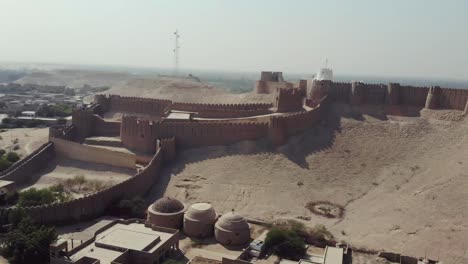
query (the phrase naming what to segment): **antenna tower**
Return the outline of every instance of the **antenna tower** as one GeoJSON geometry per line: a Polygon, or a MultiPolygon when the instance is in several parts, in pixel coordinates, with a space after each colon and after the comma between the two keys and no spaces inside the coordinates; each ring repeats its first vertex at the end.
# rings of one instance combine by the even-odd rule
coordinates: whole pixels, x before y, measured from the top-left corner
{"type": "Polygon", "coordinates": [[[175,45],[173,50],[174,54],[174,62],[175,64],[174,75],[177,76],[179,75],[179,48],[180,50],[179,41],[180,36],[177,29],[174,33],[175,39],[175,45]]]}

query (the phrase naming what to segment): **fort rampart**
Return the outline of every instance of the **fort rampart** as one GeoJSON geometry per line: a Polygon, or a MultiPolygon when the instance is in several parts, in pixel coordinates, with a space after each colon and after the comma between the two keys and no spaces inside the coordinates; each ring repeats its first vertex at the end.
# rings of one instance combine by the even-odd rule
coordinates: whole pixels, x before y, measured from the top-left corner
{"type": "Polygon", "coordinates": [[[347,83],[343,83],[327,81],[319,81],[315,80],[308,83],[307,96],[313,100],[317,100],[321,98],[325,95],[329,96],[330,100],[340,102],[349,103],[353,105],[368,104],[397,105],[405,105],[433,109],[451,109],[464,111],[467,107],[468,95],[468,90],[445,88],[441,88],[437,86],[429,87],[425,87],[403,86],[397,83],[383,84],[367,84],[359,82],[347,83]]]}
{"type": "Polygon", "coordinates": [[[15,182],[13,188],[14,188],[30,180],[33,175],[43,169],[54,156],[54,146],[52,142],[48,142],[40,147],[36,150],[22,159],[16,162],[10,167],[0,173],[0,180],[6,180],[15,182]]]}
{"type": "Polygon", "coordinates": [[[103,148],[90,146],[58,138],[51,138],[51,140],[54,144],[56,154],[62,157],[88,162],[91,162],[119,167],[135,169],[136,163],[136,155],[134,154],[116,151],[111,150],[103,148]]]}
{"type": "Polygon", "coordinates": [[[170,110],[174,110],[192,112],[197,112],[197,117],[212,118],[242,117],[244,117],[267,114],[272,112],[270,109],[273,105],[270,103],[263,103],[241,104],[207,104],[185,103],[176,103],[171,104],[170,110]]]}
{"type": "Polygon", "coordinates": [[[258,139],[267,135],[268,123],[257,123],[253,122],[249,123],[213,122],[198,121],[186,122],[171,122],[161,121],[153,122],[146,120],[142,120],[134,116],[124,116],[122,120],[120,137],[123,144],[126,147],[149,153],[154,152],[153,146],[155,146],[157,139],[176,138],[177,146],[184,147],[194,147],[231,144],[243,140],[253,140],[258,139]]]}
{"type": "Polygon", "coordinates": [[[277,89],[276,93],[275,106],[277,108],[277,112],[293,112],[302,110],[303,108],[304,99],[306,94],[306,88],[295,88],[293,89],[277,89]]]}
{"type": "MultiPolygon", "coordinates": [[[[59,202],[51,204],[33,207],[29,207],[23,208],[24,213],[31,217],[34,222],[42,224],[51,224],[71,222],[94,218],[100,215],[114,202],[123,198],[130,198],[143,195],[151,188],[153,184],[157,182],[162,164],[163,155],[163,151],[159,150],[153,157],[148,165],[140,172],[131,178],[125,181],[94,194],[66,202],[59,202]]],[[[2,215],[7,214],[13,209],[4,209],[0,211],[2,215]]],[[[48,143],[52,145],[53,143],[48,143]]]]}
{"type": "Polygon", "coordinates": [[[189,103],[173,102],[169,100],[165,100],[131,97],[125,97],[114,95],[96,95],[94,101],[98,105],[100,105],[99,110],[92,111],[94,115],[100,111],[105,112],[115,112],[139,114],[144,114],[156,117],[160,117],[165,113],[170,110],[184,111],[191,112],[196,112],[198,117],[211,118],[242,117],[252,116],[271,113],[270,109],[273,105],[270,103],[254,103],[232,104],[209,104],[189,103]]]}

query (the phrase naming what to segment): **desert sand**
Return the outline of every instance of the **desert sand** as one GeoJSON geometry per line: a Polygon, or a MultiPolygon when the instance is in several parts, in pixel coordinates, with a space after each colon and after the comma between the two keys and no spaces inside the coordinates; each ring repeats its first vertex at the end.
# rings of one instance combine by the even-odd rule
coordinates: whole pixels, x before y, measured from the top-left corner
{"type": "Polygon", "coordinates": [[[23,157],[29,154],[34,151],[42,145],[48,141],[48,128],[17,128],[15,129],[7,129],[0,133],[0,148],[7,151],[12,151],[16,152],[23,157]]]}

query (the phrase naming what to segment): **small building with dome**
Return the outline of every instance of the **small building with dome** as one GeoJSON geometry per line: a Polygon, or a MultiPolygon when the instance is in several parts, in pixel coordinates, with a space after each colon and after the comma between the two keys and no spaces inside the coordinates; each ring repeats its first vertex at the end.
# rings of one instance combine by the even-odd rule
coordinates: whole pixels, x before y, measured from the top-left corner
{"type": "Polygon", "coordinates": [[[221,216],[218,220],[215,225],[215,237],[217,241],[221,244],[226,245],[242,245],[250,241],[250,227],[245,218],[239,215],[234,212],[230,212],[221,216]]]}
{"type": "Polygon", "coordinates": [[[184,213],[186,209],[185,205],[178,200],[173,198],[167,197],[163,197],[158,200],[148,207],[147,218],[147,222],[158,226],[176,229],[181,229],[183,222],[184,213]]]}
{"type": "Polygon", "coordinates": [[[217,217],[216,213],[211,204],[207,203],[195,203],[189,207],[189,209],[185,212],[184,219],[183,223],[184,231],[188,236],[202,238],[210,236],[213,234],[214,226],[217,217]]]}

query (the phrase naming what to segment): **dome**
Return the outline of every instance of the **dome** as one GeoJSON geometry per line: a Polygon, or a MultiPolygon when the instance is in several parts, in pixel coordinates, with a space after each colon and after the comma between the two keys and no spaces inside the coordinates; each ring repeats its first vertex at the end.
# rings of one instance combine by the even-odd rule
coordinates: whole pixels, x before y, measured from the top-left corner
{"type": "Polygon", "coordinates": [[[249,225],[245,219],[241,216],[233,212],[230,212],[220,217],[216,224],[216,227],[220,229],[225,229],[223,230],[230,231],[247,230],[250,228],[249,225]]]}
{"type": "Polygon", "coordinates": [[[156,212],[161,213],[174,213],[182,211],[185,207],[184,206],[179,200],[167,197],[164,197],[159,199],[152,205],[152,209],[156,212]]]}
{"type": "Polygon", "coordinates": [[[185,214],[185,218],[187,218],[192,221],[195,221],[205,223],[214,223],[216,219],[216,214],[211,204],[207,203],[195,203],[187,210],[185,214]]]}

